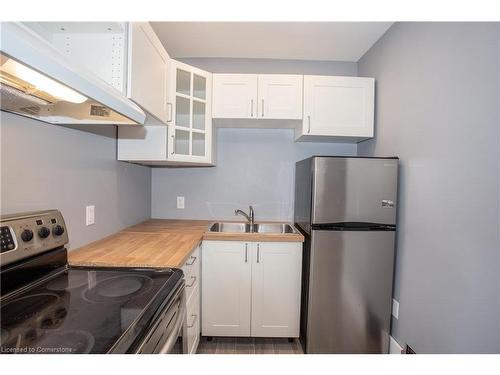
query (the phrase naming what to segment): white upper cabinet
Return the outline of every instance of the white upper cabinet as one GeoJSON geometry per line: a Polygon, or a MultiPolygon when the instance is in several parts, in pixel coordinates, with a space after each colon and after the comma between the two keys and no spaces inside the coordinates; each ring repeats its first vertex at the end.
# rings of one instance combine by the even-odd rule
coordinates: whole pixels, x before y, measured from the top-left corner
{"type": "Polygon", "coordinates": [[[258,76],[258,117],[265,119],[302,119],[303,75],[295,75],[267,74],[258,76]]]}
{"type": "Polygon", "coordinates": [[[213,74],[213,109],[212,114],[213,118],[226,119],[302,119],[302,86],[303,76],[299,75],[269,74],[213,74]]]}
{"type": "Polygon", "coordinates": [[[118,160],[132,161],[147,165],[188,165],[211,166],[215,162],[212,158],[215,153],[212,149],[211,92],[212,85],[211,78],[212,74],[189,65],[170,59],[168,76],[169,88],[166,101],[167,126],[148,125],[138,129],[118,129],[118,160]]]}
{"type": "Polygon", "coordinates": [[[163,122],[167,123],[167,77],[169,57],[163,46],[148,22],[133,22],[129,24],[128,35],[128,57],[127,80],[127,96],[138,104],[151,114],[163,122]]]}
{"type": "Polygon", "coordinates": [[[297,140],[343,140],[356,142],[373,137],[374,131],[374,79],[361,77],[319,76],[304,76],[304,113],[302,125],[297,128],[296,136],[297,140]]]}
{"type": "Polygon", "coordinates": [[[234,118],[244,119],[257,118],[257,94],[258,76],[254,74],[213,74],[213,97],[212,118],[234,118]]]}
{"type": "Polygon", "coordinates": [[[208,72],[171,59],[170,68],[170,80],[169,105],[171,109],[171,115],[168,120],[169,128],[168,146],[169,152],[168,157],[170,161],[212,164],[212,74],[208,72]]]}

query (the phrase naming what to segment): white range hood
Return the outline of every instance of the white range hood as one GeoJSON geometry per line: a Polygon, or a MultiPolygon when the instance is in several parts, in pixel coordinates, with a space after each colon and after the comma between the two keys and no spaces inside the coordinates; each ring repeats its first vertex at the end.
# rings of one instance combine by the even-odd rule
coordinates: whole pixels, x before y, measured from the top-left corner
{"type": "MultiPolygon", "coordinates": [[[[117,90],[90,73],[77,67],[49,43],[27,27],[19,23],[3,22],[0,25],[1,40],[0,49],[0,98],[1,110],[37,119],[45,122],[57,124],[97,124],[130,125],[144,124],[146,116],[142,109],[117,90]]],[[[88,53],[92,53],[91,46],[88,53]]]]}

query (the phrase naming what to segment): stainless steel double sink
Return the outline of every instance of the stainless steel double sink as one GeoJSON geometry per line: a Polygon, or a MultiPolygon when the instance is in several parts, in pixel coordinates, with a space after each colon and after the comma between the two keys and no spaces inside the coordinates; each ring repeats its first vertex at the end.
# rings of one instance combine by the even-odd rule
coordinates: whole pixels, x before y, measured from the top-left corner
{"type": "Polygon", "coordinates": [[[209,232],[228,233],[257,233],[280,234],[297,234],[298,232],[292,225],[283,223],[256,223],[252,225],[248,223],[220,222],[216,222],[211,224],[209,228],[209,232]]]}

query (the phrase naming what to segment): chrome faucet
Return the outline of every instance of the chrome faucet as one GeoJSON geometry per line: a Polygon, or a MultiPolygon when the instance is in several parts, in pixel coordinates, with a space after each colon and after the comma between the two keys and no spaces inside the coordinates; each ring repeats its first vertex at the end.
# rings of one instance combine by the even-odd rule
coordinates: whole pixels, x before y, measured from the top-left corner
{"type": "Polygon", "coordinates": [[[249,214],[247,214],[241,210],[240,209],[236,209],[235,211],[235,215],[237,215],[239,214],[245,217],[248,221],[251,226],[251,229],[253,229],[254,223],[254,210],[252,206],[249,206],[249,214]]]}

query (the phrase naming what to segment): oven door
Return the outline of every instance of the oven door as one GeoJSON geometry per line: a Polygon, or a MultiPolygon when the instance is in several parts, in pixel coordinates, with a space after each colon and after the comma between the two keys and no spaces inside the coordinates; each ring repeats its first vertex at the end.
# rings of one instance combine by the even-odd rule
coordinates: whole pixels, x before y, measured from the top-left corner
{"type": "Polygon", "coordinates": [[[186,303],[184,285],[182,284],[177,291],[171,301],[160,316],[150,332],[136,353],[143,354],[182,354],[187,353],[187,344],[183,338],[186,337],[186,326],[185,322],[186,308],[186,303]]]}

